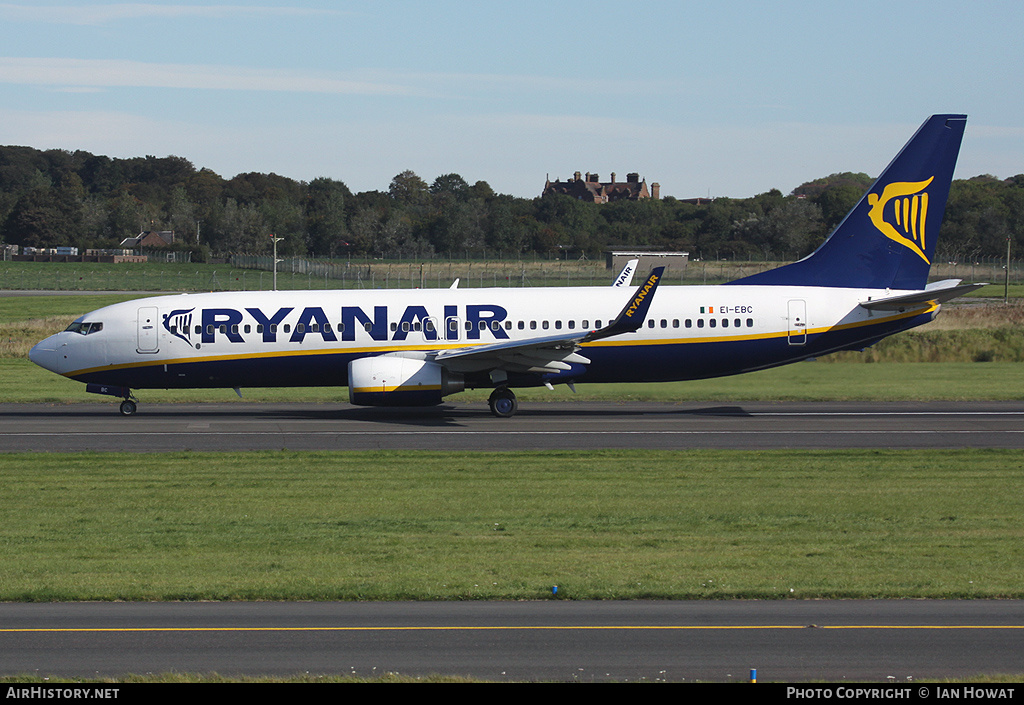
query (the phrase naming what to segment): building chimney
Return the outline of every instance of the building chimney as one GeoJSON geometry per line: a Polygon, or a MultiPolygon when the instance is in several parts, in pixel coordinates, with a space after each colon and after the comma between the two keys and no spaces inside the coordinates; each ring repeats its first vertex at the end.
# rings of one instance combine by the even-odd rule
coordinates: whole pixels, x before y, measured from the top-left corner
{"type": "Polygon", "coordinates": [[[651,197],[656,200],[660,199],[660,184],[656,182],[651,184],[651,197]]]}

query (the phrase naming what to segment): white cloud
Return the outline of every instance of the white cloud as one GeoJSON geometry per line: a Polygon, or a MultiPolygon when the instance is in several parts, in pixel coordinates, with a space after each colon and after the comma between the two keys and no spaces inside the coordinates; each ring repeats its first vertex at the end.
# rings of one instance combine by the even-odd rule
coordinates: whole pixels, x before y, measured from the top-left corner
{"type": "Polygon", "coordinates": [[[291,7],[261,7],[234,5],[162,5],[139,3],[123,3],[77,6],[73,5],[55,6],[23,5],[0,3],[0,17],[16,21],[31,21],[55,24],[87,25],[101,25],[116,21],[149,18],[169,19],[194,17],[206,19],[222,19],[243,16],[253,16],[260,17],[342,15],[340,11],[291,7]]]}
{"type": "Polygon", "coordinates": [[[277,69],[265,69],[212,65],[162,64],[124,60],[0,57],[0,83],[75,88],[120,87],[270,91],[337,94],[387,95],[413,95],[417,90],[396,84],[349,80],[329,75],[277,69]]]}

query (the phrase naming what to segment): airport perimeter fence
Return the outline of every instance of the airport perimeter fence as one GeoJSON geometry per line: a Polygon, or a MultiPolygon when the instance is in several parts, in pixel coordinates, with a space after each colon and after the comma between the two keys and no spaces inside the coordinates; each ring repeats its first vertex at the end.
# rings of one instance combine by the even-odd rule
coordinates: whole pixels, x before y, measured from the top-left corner
{"type": "MultiPolygon", "coordinates": [[[[459,288],[496,287],[593,286],[611,285],[618,272],[608,268],[603,260],[408,260],[325,260],[289,258],[277,262],[276,289],[289,290],[450,288],[457,279],[459,288]]],[[[270,291],[276,286],[272,256],[235,255],[220,263],[160,263],[0,262],[0,289],[11,290],[192,292],[205,291],[270,291]]],[[[688,262],[668,268],[662,282],[666,284],[719,284],[780,266],[782,262],[762,262],[713,260],[688,262]]],[[[1006,279],[1006,262],[993,259],[964,263],[935,263],[931,273],[932,280],[952,279],[1003,284],[1006,279]]],[[[1024,260],[1010,261],[1009,284],[1024,284],[1024,260]]],[[[644,268],[635,273],[635,282],[648,273],[644,268]]]]}

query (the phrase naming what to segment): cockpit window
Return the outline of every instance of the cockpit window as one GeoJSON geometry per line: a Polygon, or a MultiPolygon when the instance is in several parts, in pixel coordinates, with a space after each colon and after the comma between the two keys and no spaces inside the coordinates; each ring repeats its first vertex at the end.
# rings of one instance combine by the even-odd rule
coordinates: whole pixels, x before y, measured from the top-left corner
{"type": "Polygon", "coordinates": [[[66,331],[69,332],[75,332],[84,335],[88,335],[102,330],[103,326],[103,322],[83,322],[77,321],[70,324],[66,331]]]}

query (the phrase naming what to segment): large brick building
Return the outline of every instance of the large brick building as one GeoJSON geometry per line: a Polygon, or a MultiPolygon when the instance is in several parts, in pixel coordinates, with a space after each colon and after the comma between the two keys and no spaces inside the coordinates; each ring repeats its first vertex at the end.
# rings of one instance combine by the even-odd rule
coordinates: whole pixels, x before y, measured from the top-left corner
{"type": "Polygon", "coordinates": [[[601,182],[597,174],[586,173],[585,178],[579,172],[575,172],[573,180],[563,182],[557,179],[553,182],[548,177],[542,194],[555,193],[564,194],[579,200],[591,201],[595,203],[606,203],[622,200],[637,200],[647,198],[660,199],[660,184],[652,183],[649,190],[645,179],[641,180],[638,173],[628,173],[626,181],[617,181],[615,173],[611,173],[611,182],[601,182]]]}

